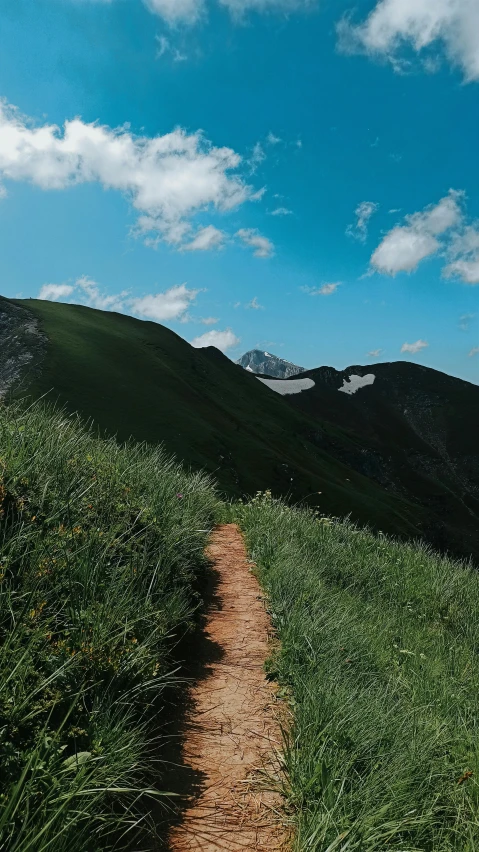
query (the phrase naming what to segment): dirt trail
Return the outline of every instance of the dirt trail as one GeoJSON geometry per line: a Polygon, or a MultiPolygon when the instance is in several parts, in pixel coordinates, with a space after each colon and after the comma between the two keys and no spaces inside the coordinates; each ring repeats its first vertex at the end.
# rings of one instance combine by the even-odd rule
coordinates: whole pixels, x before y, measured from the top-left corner
{"type": "Polygon", "coordinates": [[[281,734],[276,715],[274,688],[265,678],[263,664],[268,655],[268,636],[272,628],[263,605],[259,585],[250,570],[241,533],[236,525],[226,525],[215,529],[208,552],[218,579],[215,602],[210,609],[206,624],[207,638],[219,648],[218,659],[208,668],[208,675],[191,688],[191,710],[188,714],[183,756],[185,763],[202,776],[201,789],[184,813],[180,824],[171,831],[170,844],[171,852],[219,852],[235,852],[246,849],[255,852],[285,849],[286,833],[281,823],[281,798],[264,783],[267,774],[275,774],[275,754],[281,747],[281,734]]]}

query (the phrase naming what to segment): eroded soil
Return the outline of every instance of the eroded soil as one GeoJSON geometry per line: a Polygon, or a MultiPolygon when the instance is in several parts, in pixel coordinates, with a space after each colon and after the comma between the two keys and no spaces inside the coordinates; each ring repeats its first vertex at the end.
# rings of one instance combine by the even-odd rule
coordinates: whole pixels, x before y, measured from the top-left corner
{"type": "Polygon", "coordinates": [[[224,525],[214,531],[209,549],[209,556],[217,576],[216,594],[206,622],[207,639],[220,651],[208,669],[207,676],[198,681],[191,689],[182,760],[202,779],[198,792],[188,803],[180,822],[170,833],[171,852],[207,852],[248,850],[255,852],[283,850],[287,842],[287,832],[282,820],[281,797],[279,793],[279,753],[281,749],[281,736],[275,687],[265,679],[264,663],[268,656],[271,627],[258,583],[251,571],[240,530],[234,525],[224,525]]]}

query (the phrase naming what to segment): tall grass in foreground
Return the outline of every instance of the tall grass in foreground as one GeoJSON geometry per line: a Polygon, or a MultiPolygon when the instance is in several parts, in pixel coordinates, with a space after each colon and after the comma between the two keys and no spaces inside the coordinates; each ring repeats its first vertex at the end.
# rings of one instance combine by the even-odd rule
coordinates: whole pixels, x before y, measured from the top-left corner
{"type": "Polygon", "coordinates": [[[479,574],[465,566],[437,556],[422,545],[408,545],[358,529],[349,523],[315,517],[311,512],[292,509],[266,494],[234,509],[268,595],[272,618],[282,645],[272,662],[272,673],[289,693],[294,713],[294,727],[287,739],[286,758],[289,802],[294,810],[297,829],[295,849],[322,852],[390,850],[445,852],[449,850],[479,851],[479,574]]]}
{"type": "Polygon", "coordinates": [[[76,419],[36,406],[28,411],[0,406],[0,849],[10,852],[79,852],[123,848],[153,801],[161,795],[161,765],[153,761],[159,752],[153,738],[160,730],[166,692],[175,681],[174,647],[191,626],[198,600],[196,581],[202,569],[204,546],[217,501],[209,479],[186,473],[158,450],[100,440],[81,427],[76,419]]]}

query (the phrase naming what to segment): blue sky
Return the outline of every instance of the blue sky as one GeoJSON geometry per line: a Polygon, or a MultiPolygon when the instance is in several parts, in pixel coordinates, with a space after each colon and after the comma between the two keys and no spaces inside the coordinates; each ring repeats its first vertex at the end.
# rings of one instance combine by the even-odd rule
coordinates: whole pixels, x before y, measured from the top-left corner
{"type": "Polygon", "coordinates": [[[239,0],[0,0],[3,39],[0,60],[0,181],[0,258],[3,294],[76,301],[163,322],[196,345],[212,342],[234,358],[253,347],[263,347],[303,366],[363,364],[407,358],[478,383],[479,374],[479,264],[479,8],[469,0],[239,0]]]}

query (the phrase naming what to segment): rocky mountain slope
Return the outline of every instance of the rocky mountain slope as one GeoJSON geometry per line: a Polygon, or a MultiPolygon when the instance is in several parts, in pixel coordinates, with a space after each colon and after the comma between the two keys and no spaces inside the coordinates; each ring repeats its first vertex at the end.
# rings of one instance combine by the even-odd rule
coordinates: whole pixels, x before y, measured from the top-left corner
{"type": "Polygon", "coordinates": [[[277,378],[288,378],[298,374],[304,372],[304,368],[298,366],[265,351],[255,349],[249,351],[235,362],[246,370],[255,374],[265,375],[277,378]]]}
{"type": "Polygon", "coordinates": [[[31,358],[27,337],[20,347],[14,342],[16,364],[21,366],[21,352],[26,352],[24,367],[15,374],[19,396],[42,396],[72,412],[78,412],[110,435],[160,443],[188,465],[210,471],[226,494],[240,495],[268,489],[295,502],[300,501],[331,515],[348,516],[375,528],[409,537],[424,536],[435,546],[462,556],[473,555],[479,564],[478,448],[479,387],[409,364],[378,365],[373,368],[355,367],[341,374],[331,368],[319,368],[292,379],[281,379],[282,393],[273,392],[274,379],[259,379],[213,348],[195,349],[174,333],[158,324],[78,306],[31,300],[10,302],[0,301],[0,346],[11,345],[13,316],[22,318],[23,327],[35,328],[43,342],[31,358]],[[285,394],[284,386],[291,382],[296,392],[285,394]]]}

